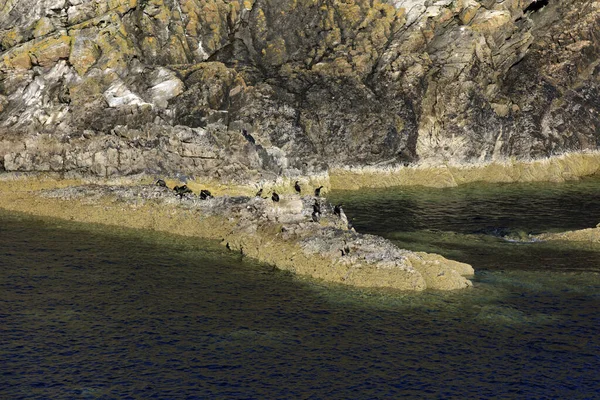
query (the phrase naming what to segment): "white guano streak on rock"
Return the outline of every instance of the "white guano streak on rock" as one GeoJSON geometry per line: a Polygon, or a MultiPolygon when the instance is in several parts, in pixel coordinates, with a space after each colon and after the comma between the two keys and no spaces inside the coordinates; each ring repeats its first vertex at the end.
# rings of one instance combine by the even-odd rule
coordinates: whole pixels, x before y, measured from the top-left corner
{"type": "Polygon", "coordinates": [[[164,68],[160,68],[157,78],[153,84],[152,88],[150,90],[152,101],[158,108],[167,108],[169,100],[177,96],[183,92],[185,87],[182,81],[176,77],[174,73],[164,68]]]}
{"type": "Polygon", "coordinates": [[[150,103],[145,102],[138,96],[129,90],[123,82],[119,80],[113,82],[109,88],[105,91],[103,95],[105,99],[110,107],[116,108],[129,105],[150,105],[150,103]]]}
{"type": "Polygon", "coordinates": [[[206,52],[203,47],[202,42],[200,39],[198,42],[198,53],[200,56],[202,60],[206,60],[209,58],[209,54],[207,53],[206,52]]]}

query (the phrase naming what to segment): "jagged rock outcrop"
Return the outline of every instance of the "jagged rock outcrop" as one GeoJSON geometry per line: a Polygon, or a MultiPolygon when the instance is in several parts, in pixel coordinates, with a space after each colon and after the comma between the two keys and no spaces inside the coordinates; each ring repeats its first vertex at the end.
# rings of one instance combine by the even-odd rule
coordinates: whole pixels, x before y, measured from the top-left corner
{"type": "Polygon", "coordinates": [[[404,164],[420,161],[445,162],[537,157],[572,151],[596,149],[600,135],[600,49],[600,2],[591,0],[541,0],[548,5],[532,7],[533,0],[233,0],[9,0],[0,7],[0,169],[11,171],[55,171],[68,174],[123,175],[142,172],[209,176],[241,180],[280,175],[311,174],[335,166],[404,164]]]}

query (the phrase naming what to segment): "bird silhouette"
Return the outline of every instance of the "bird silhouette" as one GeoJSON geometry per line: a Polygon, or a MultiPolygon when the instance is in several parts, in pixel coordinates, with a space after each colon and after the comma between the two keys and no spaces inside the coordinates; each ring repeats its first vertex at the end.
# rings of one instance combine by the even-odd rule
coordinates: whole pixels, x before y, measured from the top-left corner
{"type": "Polygon", "coordinates": [[[299,194],[301,193],[301,188],[298,181],[295,181],[294,187],[295,191],[299,194]]]}

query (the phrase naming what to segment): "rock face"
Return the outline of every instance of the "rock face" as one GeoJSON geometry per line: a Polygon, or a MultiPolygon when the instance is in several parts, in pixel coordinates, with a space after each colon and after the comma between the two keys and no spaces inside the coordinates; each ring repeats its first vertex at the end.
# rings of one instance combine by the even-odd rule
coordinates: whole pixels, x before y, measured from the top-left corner
{"type": "Polygon", "coordinates": [[[112,176],[147,172],[199,175],[241,180],[267,176],[309,174],[334,166],[393,165],[429,161],[436,163],[546,156],[571,151],[596,149],[600,135],[600,2],[591,0],[550,0],[541,9],[531,0],[141,0],[7,0],[0,5],[0,171],[58,171],[66,174],[112,176]]]}

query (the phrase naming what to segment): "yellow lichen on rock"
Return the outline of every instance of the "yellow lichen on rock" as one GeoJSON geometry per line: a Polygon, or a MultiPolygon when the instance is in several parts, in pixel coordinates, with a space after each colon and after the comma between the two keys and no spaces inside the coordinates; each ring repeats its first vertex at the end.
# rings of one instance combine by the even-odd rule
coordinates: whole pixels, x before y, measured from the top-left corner
{"type": "Polygon", "coordinates": [[[59,59],[68,59],[70,53],[71,43],[71,38],[66,35],[59,35],[44,39],[40,42],[36,43],[29,51],[32,59],[32,63],[45,67],[53,66],[59,59]]]}
{"type": "Polygon", "coordinates": [[[24,37],[23,36],[18,28],[15,27],[2,32],[2,36],[0,36],[0,47],[7,49],[9,49],[24,41],[24,37]]]}
{"type": "Polygon", "coordinates": [[[29,69],[36,64],[44,67],[49,67],[53,65],[60,59],[67,59],[70,53],[71,39],[69,36],[58,34],[49,37],[33,40],[24,44],[13,48],[3,55],[2,64],[9,69],[29,69]]]}
{"type": "Polygon", "coordinates": [[[46,17],[41,17],[35,24],[33,28],[33,34],[34,38],[38,38],[46,35],[54,31],[55,29],[54,25],[52,23],[51,19],[46,17]]]}
{"type": "Polygon", "coordinates": [[[80,31],[70,33],[73,37],[71,50],[69,60],[79,75],[81,76],[85,75],[90,68],[94,65],[101,54],[101,51],[94,40],[81,33],[80,31]]]}
{"type": "Polygon", "coordinates": [[[287,61],[287,56],[286,51],[285,40],[282,38],[277,38],[273,40],[268,42],[266,46],[262,51],[264,63],[265,61],[268,65],[277,66],[282,64],[287,61]]]}

